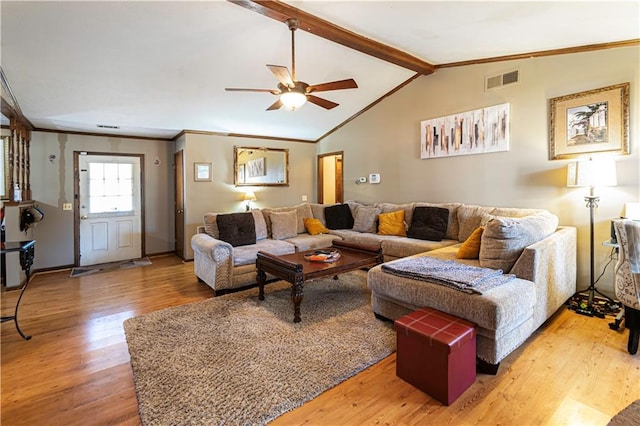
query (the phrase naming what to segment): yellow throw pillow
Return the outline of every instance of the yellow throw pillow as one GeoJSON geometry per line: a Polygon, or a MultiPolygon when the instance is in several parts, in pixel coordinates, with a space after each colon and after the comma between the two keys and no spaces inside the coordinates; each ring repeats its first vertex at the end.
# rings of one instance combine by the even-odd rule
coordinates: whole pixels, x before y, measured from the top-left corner
{"type": "Polygon", "coordinates": [[[460,247],[457,254],[457,259],[478,259],[481,245],[481,240],[484,229],[483,227],[477,227],[472,233],[463,243],[460,247]]]}
{"type": "Polygon", "coordinates": [[[323,225],[319,219],[311,218],[304,218],[304,224],[305,228],[309,234],[314,235],[329,233],[329,230],[323,225]]]}
{"type": "Polygon", "coordinates": [[[378,234],[385,235],[406,236],[406,229],[404,220],[405,212],[404,210],[400,210],[392,212],[380,214],[378,215],[379,223],[378,230],[378,234]]]}

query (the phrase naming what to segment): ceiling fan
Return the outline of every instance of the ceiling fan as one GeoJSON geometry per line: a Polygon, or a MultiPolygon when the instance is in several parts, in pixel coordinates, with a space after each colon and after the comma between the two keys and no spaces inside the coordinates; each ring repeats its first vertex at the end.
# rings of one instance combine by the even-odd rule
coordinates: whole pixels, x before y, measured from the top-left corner
{"type": "Polygon", "coordinates": [[[316,96],[312,94],[316,92],[358,88],[357,83],[352,79],[348,79],[312,85],[305,82],[296,80],[295,65],[295,32],[299,25],[299,21],[294,18],[289,18],[286,22],[291,32],[292,60],[292,69],[291,74],[286,66],[274,65],[266,65],[269,69],[279,81],[278,89],[258,89],[236,88],[226,88],[227,91],[265,92],[278,96],[278,100],[268,107],[266,111],[278,110],[283,106],[292,111],[297,109],[303,105],[307,101],[329,110],[339,105],[339,104],[316,96]]]}

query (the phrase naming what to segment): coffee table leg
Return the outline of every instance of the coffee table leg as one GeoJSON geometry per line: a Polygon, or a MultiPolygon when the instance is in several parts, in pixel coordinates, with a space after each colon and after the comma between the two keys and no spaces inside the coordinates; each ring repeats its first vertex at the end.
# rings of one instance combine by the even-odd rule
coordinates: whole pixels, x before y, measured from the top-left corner
{"type": "Polygon", "coordinates": [[[300,306],[303,299],[303,281],[304,281],[302,277],[296,277],[295,281],[292,287],[291,297],[294,305],[294,323],[301,322],[300,311],[300,306]]]}
{"type": "Polygon", "coordinates": [[[257,280],[259,287],[259,297],[258,295],[259,300],[264,300],[264,287],[266,280],[266,273],[260,269],[258,269],[257,272],[257,280]]]}

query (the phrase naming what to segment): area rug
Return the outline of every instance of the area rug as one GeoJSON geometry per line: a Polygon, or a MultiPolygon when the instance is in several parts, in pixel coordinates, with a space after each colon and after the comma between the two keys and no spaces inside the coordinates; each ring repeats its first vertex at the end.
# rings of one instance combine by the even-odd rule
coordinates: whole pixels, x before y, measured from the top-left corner
{"type": "Polygon", "coordinates": [[[356,271],[338,276],[339,280],[323,279],[305,284],[301,312],[302,322],[294,324],[290,285],[281,281],[265,286],[265,300],[260,302],[254,289],[163,310],[127,320],[124,325],[132,365],[141,421],[144,425],[177,424],[198,424],[261,425],[296,407],[381,360],[395,351],[395,334],[392,324],[376,319],[370,308],[370,294],[366,286],[366,272],[356,271]]]}
{"type": "Polygon", "coordinates": [[[123,269],[128,269],[143,266],[151,265],[152,263],[147,256],[139,259],[133,259],[125,261],[114,262],[102,264],[80,267],[74,267],[71,271],[70,277],[79,277],[97,273],[123,269]]]}
{"type": "Polygon", "coordinates": [[[611,419],[607,426],[635,426],[640,425],[640,399],[632,403],[611,419]]]}

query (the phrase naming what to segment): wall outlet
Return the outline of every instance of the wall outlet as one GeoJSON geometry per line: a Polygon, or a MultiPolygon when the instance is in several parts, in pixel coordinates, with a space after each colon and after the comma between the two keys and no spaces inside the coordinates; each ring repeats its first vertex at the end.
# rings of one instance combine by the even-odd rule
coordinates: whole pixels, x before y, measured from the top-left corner
{"type": "Polygon", "coordinates": [[[302,201],[305,202],[307,201],[307,195],[302,195],[302,201]]]}
{"type": "Polygon", "coordinates": [[[63,210],[68,211],[72,210],[73,206],[73,204],[71,203],[64,203],[63,206],[63,210]]]}

